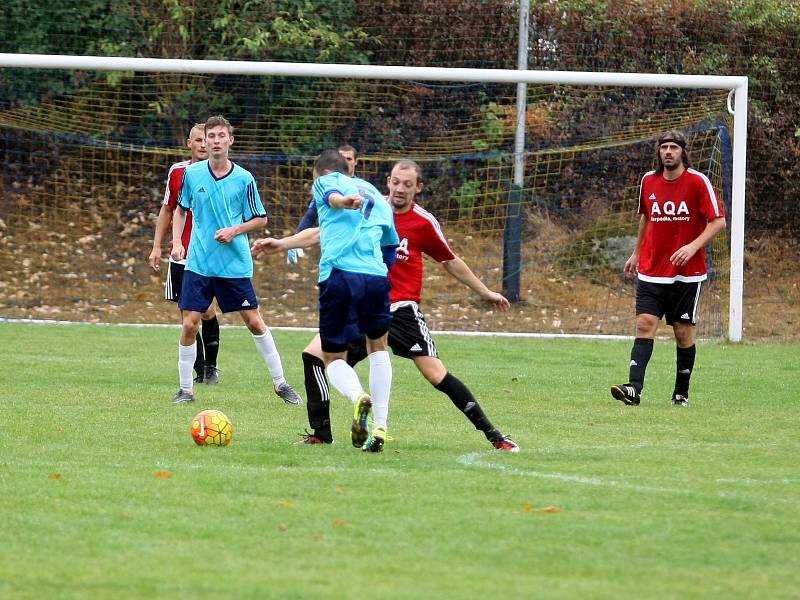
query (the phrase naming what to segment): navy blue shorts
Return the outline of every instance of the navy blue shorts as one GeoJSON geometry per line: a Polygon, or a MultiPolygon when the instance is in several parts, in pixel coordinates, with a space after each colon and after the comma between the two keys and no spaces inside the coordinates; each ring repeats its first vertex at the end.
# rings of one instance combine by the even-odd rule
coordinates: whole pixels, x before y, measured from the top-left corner
{"type": "Polygon", "coordinates": [[[203,276],[185,269],[180,296],[179,307],[183,310],[205,312],[210,306],[215,297],[220,309],[223,313],[253,309],[258,307],[256,295],[250,278],[234,278],[212,277],[203,276]]]}
{"type": "Polygon", "coordinates": [[[319,329],[323,351],[328,352],[341,352],[346,350],[349,343],[356,341],[364,335],[371,339],[378,339],[388,331],[391,318],[389,297],[390,285],[387,277],[345,272],[334,268],[327,280],[319,283],[319,329]]]}
{"type": "Polygon", "coordinates": [[[677,322],[693,325],[697,325],[697,316],[701,294],[702,282],[685,282],[677,281],[670,283],[654,283],[641,280],[636,281],[636,314],[650,314],[659,318],[664,317],[667,324],[672,325],[677,322]]]}

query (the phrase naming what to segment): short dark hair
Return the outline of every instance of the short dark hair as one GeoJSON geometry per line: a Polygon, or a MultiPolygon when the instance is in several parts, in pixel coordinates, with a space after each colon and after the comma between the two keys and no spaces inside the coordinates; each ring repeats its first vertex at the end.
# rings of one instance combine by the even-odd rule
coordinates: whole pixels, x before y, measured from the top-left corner
{"type": "Polygon", "coordinates": [[[206,131],[211,128],[221,126],[226,128],[229,135],[233,135],[233,127],[229,121],[224,117],[220,115],[216,115],[208,118],[204,125],[204,130],[206,131]]]}
{"type": "Polygon", "coordinates": [[[317,174],[322,174],[322,171],[338,172],[349,176],[349,166],[346,159],[341,155],[337,149],[326,149],[316,159],[314,165],[314,169],[317,174]]]}
{"type": "Polygon", "coordinates": [[[340,152],[344,151],[348,151],[353,153],[354,158],[358,158],[358,152],[354,146],[347,144],[341,144],[336,150],[340,152]]]}
{"type": "Polygon", "coordinates": [[[681,154],[682,162],[685,168],[691,168],[691,162],[688,151],[688,143],[684,134],[677,130],[671,130],[661,134],[658,138],[655,150],[656,160],[656,173],[661,174],[664,170],[664,166],[660,156],[660,148],[662,144],[671,142],[680,146],[682,150],[681,154]]]}
{"type": "Polygon", "coordinates": [[[417,179],[417,183],[423,183],[423,177],[421,168],[418,163],[412,160],[406,159],[395,162],[391,169],[392,171],[396,168],[401,170],[412,169],[415,171],[417,179]]]}

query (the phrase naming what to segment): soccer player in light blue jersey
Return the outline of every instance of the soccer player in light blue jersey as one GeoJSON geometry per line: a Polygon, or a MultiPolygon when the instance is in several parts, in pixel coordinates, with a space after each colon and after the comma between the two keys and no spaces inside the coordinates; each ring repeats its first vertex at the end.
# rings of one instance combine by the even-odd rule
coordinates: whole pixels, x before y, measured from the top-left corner
{"type": "Polygon", "coordinates": [[[334,387],[355,405],[351,431],[351,443],[359,449],[366,444],[369,451],[380,452],[385,442],[392,374],[392,367],[387,348],[387,331],[391,319],[389,296],[388,267],[394,260],[399,240],[394,226],[392,210],[379,191],[366,181],[348,176],[349,168],[346,159],[336,150],[326,150],[315,160],[313,198],[319,215],[321,256],[319,271],[319,329],[326,371],[334,387]],[[347,362],[347,345],[365,335],[367,339],[367,348],[370,367],[369,383],[370,393],[365,392],[355,371],[347,362]],[[375,426],[371,436],[367,425],[369,413],[373,410],[375,426]]]}
{"type": "Polygon", "coordinates": [[[188,210],[192,210],[193,224],[179,305],[183,312],[183,327],[179,345],[179,369],[180,387],[172,402],[178,404],[194,401],[192,370],[197,350],[195,340],[201,317],[215,297],[222,312],[239,312],[270,372],[275,392],[288,404],[302,404],[302,399],[285,380],[281,360],[273,339],[258,310],[258,303],[252,283],[253,265],[246,233],[266,227],[267,216],[252,174],[229,160],[229,150],[234,141],[232,126],[223,116],[212,116],[205,122],[205,136],[209,159],[194,163],[186,168],[180,196],[173,221],[173,238],[172,259],[181,261],[186,254],[180,236],[188,210]]]}

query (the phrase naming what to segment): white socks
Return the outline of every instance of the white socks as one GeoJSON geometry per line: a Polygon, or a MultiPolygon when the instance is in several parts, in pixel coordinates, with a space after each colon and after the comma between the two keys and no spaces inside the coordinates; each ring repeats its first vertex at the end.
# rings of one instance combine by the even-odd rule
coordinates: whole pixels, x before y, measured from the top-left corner
{"type": "Polygon", "coordinates": [[[376,427],[382,427],[386,430],[389,409],[389,405],[392,377],[392,368],[390,356],[388,351],[378,351],[369,355],[370,368],[369,377],[370,394],[372,399],[374,423],[376,427]]]}
{"type": "Polygon", "coordinates": [[[327,366],[326,371],[331,383],[337,391],[347,398],[354,404],[363,392],[363,388],[354,369],[344,360],[339,359],[332,362],[327,366]]]}
{"type": "Polygon", "coordinates": [[[194,341],[190,346],[184,346],[179,343],[179,357],[178,364],[180,387],[182,390],[193,391],[193,367],[196,359],[197,351],[197,345],[194,341]]]}
{"type": "Polygon", "coordinates": [[[269,328],[267,328],[264,334],[260,336],[252,336],[258,351],[267,365],[275,386],[285,382],[284,374],[280,357],[269,328]]]}
{"type": "MultiPolygon", "coordinates": [[[[375,426],[387,427],[392,376],[392,368],[390,356],[388,351],[379,351],[369,355],[370,370],[369,375],[369,385],[372,402],[372,409],[375,426]]],[[[329,364],[326,371],[331,383],[339,392],[354,404],[363,392],[363,388],[354,369],[348,365],[345,360],[339,359],[329,364]]]]}

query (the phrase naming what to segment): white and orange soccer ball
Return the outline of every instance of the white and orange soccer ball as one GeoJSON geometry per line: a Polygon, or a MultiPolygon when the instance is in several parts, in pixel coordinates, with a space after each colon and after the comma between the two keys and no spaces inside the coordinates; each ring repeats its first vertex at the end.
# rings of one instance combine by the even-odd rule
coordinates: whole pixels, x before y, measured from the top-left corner
{"type": "Polygon", "coordinates": [[[191,426],[191,434],[196,444],[203,446],[226,446],[230,444],[233,436],[233,425],[231,421],[225,414],[218,410],[209,409],[199,413],[192,419],[191,426]]]}

